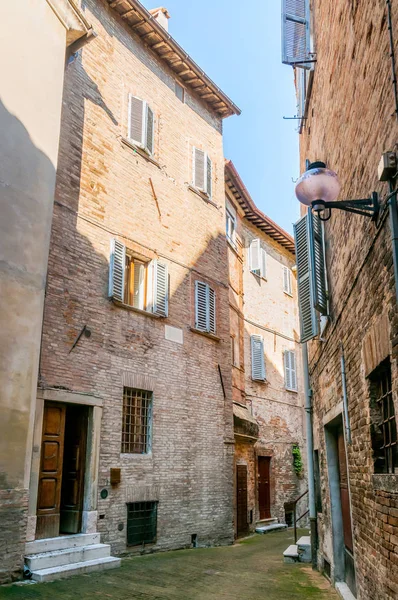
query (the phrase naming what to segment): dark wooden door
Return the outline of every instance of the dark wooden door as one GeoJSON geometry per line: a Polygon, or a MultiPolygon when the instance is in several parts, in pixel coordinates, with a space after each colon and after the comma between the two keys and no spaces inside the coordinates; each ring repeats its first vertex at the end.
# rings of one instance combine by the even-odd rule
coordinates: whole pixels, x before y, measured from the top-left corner
{"type": "Polygon", "coordinates": [[[80,532],[83,506],[84,478],[86,451],[87,407],[76,405],[67,405],[66,417],[63,467],[60,520],[60,533],[69,533],[71,534],[80,532]]]}
{"type": "Polygon", "coordinates": [[[248,532],[248,512],[247,489],[247,465],[236,465],[237,481],[237,537],[242,536],[248,532]]]}
{"type": "Polygon", "coordinates": [[[44,409],[41,454],[41,458],[38,489],[37,518],[36,538],[54,537],[59,535],[60,507],[62,476],[66,406],[58,403],[45,402],[44,409]]]}
{"type": "Polygon", "coordinates": [[[270,457],[258,457],[258,488],[259,506],[260,520],[265,519],[271,518],[270,484],[270,457]]]}
{"type": "Polygon", "coordinates": [[[351,520],[351,516],[349,495],[348,482],[348,477],[346,455],[343,429],[340,429],[337,436],[339,464],[340,480],[340,492],[342,511],[344,542],[347,549],[352,553],[353,551],[352,525],[351,520]]]}

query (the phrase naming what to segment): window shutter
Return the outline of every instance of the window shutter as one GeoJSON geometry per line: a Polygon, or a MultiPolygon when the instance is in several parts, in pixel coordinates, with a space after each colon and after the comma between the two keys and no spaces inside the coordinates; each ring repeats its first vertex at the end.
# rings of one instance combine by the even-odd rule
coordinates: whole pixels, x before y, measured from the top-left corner
{"type": "Polygon", "coordinates": [[[208,155],[206,155],[206,192],[210,198],[212,195],[212,162],[208,155]]]}
{"type": "Polygon", "coordinates": [[[297,116],[302,120],[305,116],[306,93],[307,85],[307,79],[306,70],[301,68],[296,69],[297,79],[297,101],[298,99],[297,116]]]}
{"type": "Polygon", "coordinates": [[[261,277],[265,279],[266,277],[266,257],[267,255],[265,250],[261,248],[261,268],[260,273],[261,277]]]}
{"type": "Polygon", "coordinates": [[[307,69],[311,68],[311,62],[310,45],[310,9],[309,4],[310,0],[282,0],[282,63],[292,65],[299,65],[303,68],[307,69]]]}
{"type": "Polygon", "coordinates": [[[261,270],[261,254],[260,239],[252,239],[250,246],[250,271],[260,276],[261,270]]]}
{"type": "Polygon", "coordinates": [[[193,163],[194,167],[193,172],[193,185],[200,190],[205,191],[205,170],[206,172],[205,163],[205,156],[206,156],[204,152],[194,147],[193,152],[193,163]]]}
{"type": "Polygon", "coordinates": [[[208,300],[207,288],[207,284],[195,280],[195,328],[201,331],[207,331],[207,316],[208,312],[207,308],[208,300]]]}
{"type": "Polygon", "coordinates": [[[125,301],[124,300],[125,265],[126,259],[126,250],[124,245],[116,239],[111,239],[110,271],[109,282],[109,296],[121,302],[125,301]]]}
{"type": "Polygon", "coordinates": [[[284,266],[283,269],[283,286],[284,292],[285,292],[290,295],[292,295],[292,279],[291,271],[288,267],[284,266]]]}
{"type": "Polygon", "coordinates": [[[154,114],[151,108],[146,104],[146,149],[152,156],[154,148],[154,114]]]}
{"type": "Polygon", "coordinates": [[[153,313],[161,316],[168,317],[168,270],[167,265],[154,260],[154,292],[153,313]]]}
{"type": "Polygon", "coordinates": [[[310,244],[311,267],[311,271],[313,275],[312,279],[314,306],[322,315],[327,315],[326,277],[324,251],[324,245],[322,223],[318,216],[309,211],[308,214],[308,224],[310,244]]]}
{"type": "Polygon", "coordinates": [[[297,264],[298,288],[300,318],[301,338],[302,343],[314,338],[318,333],[318,322],[313,300],[313,293],[311,281],[311,272],[310,249],[308,223],[308,214],[299,220],[294,226],[296,256],[297,264]]]}
{"type": "Polygon", "coordinates": [[[216,296],[214,290],[208,286],[208,328],[209,332],[215,335],[216,331],[216,296]]]}
{"type": "Polygon", "coordinates": [[[144,284],[145,268],[143,264],[139,262],[134,262],[133,266],[134,272],[134,278],[133,301],[133,307],[143,310],[145,309],[144,304],[144,284]]]}
{"type": "Polygon", "coordinates": [[[286,389],[293,391],[297,391],[297,386],[296,363],[295,351],[284,351],[284,359],[285,381],[285,385],[286,389]]]}
{"type": "Polygon", "coordinates": [[[252,369],[252,380],[265,381],[265,372],[264,349],[264,345],[262,336],[256,335],[251,335],[251,347],[252,369]]]}
{"type": "Polygon", "coordinates": [[[145,103],[140,99],[130,95],[129,100],[129,117],[128,138],[140,145],[144,145],[145,116],[145,103]]]}

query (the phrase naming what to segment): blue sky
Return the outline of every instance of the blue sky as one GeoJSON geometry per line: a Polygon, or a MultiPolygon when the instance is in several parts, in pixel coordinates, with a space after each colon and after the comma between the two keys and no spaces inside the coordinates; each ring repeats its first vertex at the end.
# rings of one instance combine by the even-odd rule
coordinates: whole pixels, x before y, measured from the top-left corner
{"type": "Polygon", "coordinates": [[[296,103],[293,84],[293,69],[281,63],[280,37],[281,23],[280,1],[270,0],[248,0],[244,2],[236,0],[164,0],[164,4],[144,0],[143,4],[150,9],[163,4],[170,12],[169,32],[213,80],[242,110],[242,115],[230,117],[224,121],[224,146],[226,158],[232,159],[242,179],[258,207],[286,230],[292,233],[292,223],[299,218],[298,202],[295,198],[293,180],[297,179],[299,172],[297,121],[283,120],[283,116],[292,117],[296,112],[296,103]]]}

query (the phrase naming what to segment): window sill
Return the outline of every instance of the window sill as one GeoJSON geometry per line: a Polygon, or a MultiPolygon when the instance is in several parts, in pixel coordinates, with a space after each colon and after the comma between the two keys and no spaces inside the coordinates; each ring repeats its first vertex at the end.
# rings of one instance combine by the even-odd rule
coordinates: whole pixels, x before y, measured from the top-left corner
{"type": "Polygon", "coordinates": [[[298,392],[298,390],[296,389],[292,389],[285,387],[284,389],[289,392],[297,394],[298,392]]]}
{"type": "Polygon", "coordinates": [[[166,317],[161,316],[148,311],[136,308],[132,306],[119,301],[111,297],[112,303],[121,308],[152,318],[157,319],[165,319],[166,317]]]}
{"type": "Polygon", "coordinates": [[[160,169],[160,165],[156,160],[146,153],[143,149],[136,145],[131,141],[128,138],[122,137],[121,140],[122,143],[144,158],[144,159],[153,164],[160,169]]]}
{"type": "Polygon", "coordinates": [[[210,204],[216,208],[218,209],[219,208],[217,204],[212,200],[203,192],[202,192],[196,188],[189,184],[188,185],[188,189],[197,195],[203,200],[209,204],[210,204]]]}
{"type": "Polygon", "coordinates": [[[254,379],[252,377],[252,381],[256,383],[264,384],[268,384],[270,382],[266,379],[262,380],[254,379]]]}
{"type": "Polygon", "coordinates": [[[213,340],[218,342],[221,341],[221,338],[213,334],[203,331],[197,329],[192,327],[190,327],[190,331],[206,337],[213,340]]]}
{"type": "Polygon", "coordinates": [[[265,276],[263,276],[259,274],[254,271],[250,270],[250,274],[251,273],[256,277],[261,280],[266,281],[267,281],[267,277],[265,276]]]}
{"type": "Polygon", "coordinates": [[[228,243],[235,252],[237,253],[237,246],[235,242],[227,235],[226,234],[226,238],[228,243]]]}
{"type": "Polygon", "coordinates": [[[285,295],[290,297],[293,298],[293,294],[288,292],[284,290],[284,293],[285,295]]]}
{"type": "Polygon", "coordinates": [[[137,457],[141,459],[152,459],[152,451],[145,453],[136,453],[130,452],[132,453],[127,453],[125,452],[120,454],[122,460],[125,459],[129,460],[133,457],[137,457]]]}
{"type": "Polygon", "coordinates": [[[398,494],[398,474],[373,474],[372,479],[373,489],[376,491],[382,491],[390,493],[398,494]]]}

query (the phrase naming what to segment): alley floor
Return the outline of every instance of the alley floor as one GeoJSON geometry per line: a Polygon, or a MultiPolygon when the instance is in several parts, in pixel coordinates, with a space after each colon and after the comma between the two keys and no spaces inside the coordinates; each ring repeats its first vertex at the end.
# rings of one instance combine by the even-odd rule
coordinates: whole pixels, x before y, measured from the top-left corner
{"type": "Polygon", "coordinates": [[[282,553],[293,540],[293,534],[291,530],[264,535],[256,535],[239,542],[235,546],[184,550],[125,558],[120,569],[86,575],[51,583],[12,585],[0,588],[0,600],[93,600],[98,599],[107,600],[250,600],[336,599],[337,595],[323,576],[312,570],[310,565],[296,564],[284,564],[282,553]]]}

